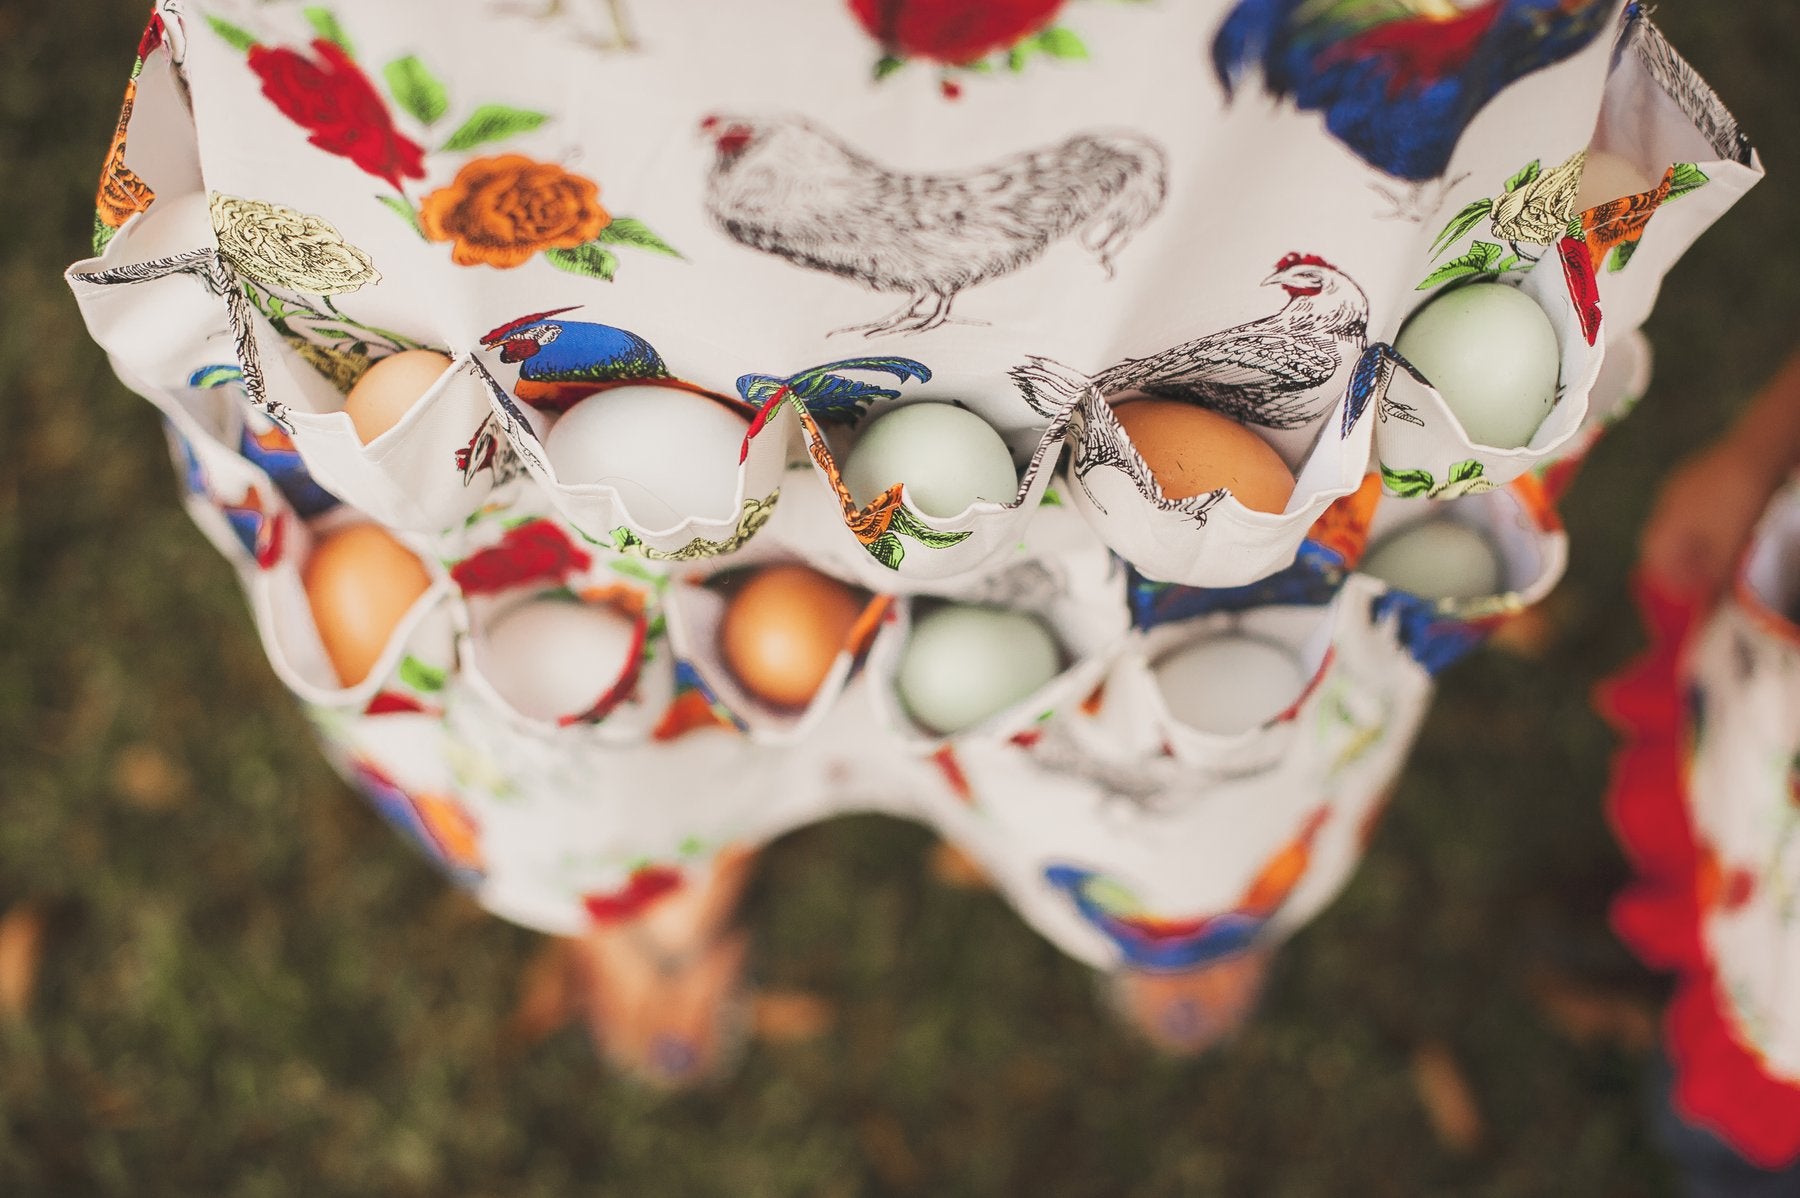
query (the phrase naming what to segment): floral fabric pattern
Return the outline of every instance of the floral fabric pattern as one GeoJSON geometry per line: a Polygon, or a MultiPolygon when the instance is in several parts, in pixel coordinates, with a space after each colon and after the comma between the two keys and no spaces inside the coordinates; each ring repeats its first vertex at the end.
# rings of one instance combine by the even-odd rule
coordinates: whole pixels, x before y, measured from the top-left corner
{"type": "MultiPolygon", "coordinates": [[[[94,335],[176,430],[194,518],[239,569],[275,669],[379,809],[490,910],[564,935],[650,911],[718,852],[854,809],[902,813],[970,845],[1029,922],[1096,967],[1181,966],[1270,947],[1322,909],[1350,874],[1429,703],[1431,675],[1525,603],[1520,590],[1440,611],[1356,571],[1395,503],[1504,504],[1525,464],[1459,452],[1382,457],[1379,440],[1432,421],[1388,344],[1431,286],[1503,274],[1564,312],[1565,367],[1595,368],[1618,328],[1599,324],[1599,295],[1651,293],[1673,256],[1658,233],[1693,234],[1756,178],[1749,151],[1674,169],[1648,201],[1574,212],[1583,152],[1609,76],[1653,35],[1627,0],[1501,0],[1478,6],[1231,0],[1132,5],[1082,0],[744,0],[608,5],[610,32],[570,5],[481,4],[451,22],[424,0],[368,5],[161,0],[97,195],[102,252],[69,275],[94,335]],[[1031,613],[1058,641],[1056,674],[987,726],[939,737],[911,719],[894,681],[914,621],[947,599],[1031,613]],[[812,704],[778,710],[734,683],[717,631],[742,571],[799,560],[859,591],[859,620],[812,704]],[[431,587],[392,633],[376,677],[337,686],[299,579],[312,545],[339,523],[374,520],[422,564],[431,587]],[[843,480],[862,433],[887,410],[954,403],[995,431],[1019,485],[945,517],[914,508],[902,483],[854,497],[843,480]],[[1250,512],[1221,485],[1172,502],[1111,408],[1126,393],[1206,410],[1263,440],[1296,482],[1288,511],[1250,512]],[[1304,688],[1267,724],[1218,744],[1180,721],[1151,665],[1186,637],[1264,626],[1303,663],[1304,688]],[[648,525],[620,478],[568,468],[566,435],[625,387],[643,404],[659,464],[719,471],[727,500],[648,525]],[[540,648],[579,692],[552,713],[529,714],[492,655],[499,620],[535,602],[593,614],[614,636],[598,665],[559,632],[540,648]],[[418,349],[443,354],[391,427],[365,440],[343,400],[372,363],[418,349]],[[1280,173],[1241,170],[1245,145],[1267,148],[1280,173]],[[1207,554],[1232,576],[1198,580],[1178,572],[1207,554]],[[1710,203],[1671,203],[1704,175],[1710,203]],[[184,241],[147,252],[153,224],[184,241]],[[710,465],[695,429],[720,426],[710,465]]],[[[1548,587],[1567,542],[1550,512],[1532,535],[1496,536],[1510,566],[1532,549],[1548,587]]],[[[1577,426],[1588,386],[1569,376],[1555,414],[1577,426]]]]}
{"type": "Polygon", "coordinates": [[[286,116],[309,131],[309,142],[325,152],[348,158],[361,169],[401,191],[403,179],[424,178],[424,148],[398,131],[380,94],[340,45],[320,38],[311,43],[312,57],[288,48],[256,45],[249,50],[248,65],[262,81],[263,94],[286,116]]]}
{"type": "Polygon", "coordinates": [[[209,200],[213,227],[221,255],[246,277],[262,284],[321,295],[350,292],[381,280],[369,254],[345,241],[337,229],[321,218],[268,202],[213,193],[209,200]]]}
{"type": "Polygon", "coordinates": [[[575,248],[594,239],[613,220],[600,202],[598,185],[554,164],[537,162],[518,154],[476,159],[463,165],[452,183],[429,194],[419,205],[420,226],[428,240],[453,242],[452,261],[461,266],[485,265],[503,269],[517,267],[543,251],[575,248]]]}

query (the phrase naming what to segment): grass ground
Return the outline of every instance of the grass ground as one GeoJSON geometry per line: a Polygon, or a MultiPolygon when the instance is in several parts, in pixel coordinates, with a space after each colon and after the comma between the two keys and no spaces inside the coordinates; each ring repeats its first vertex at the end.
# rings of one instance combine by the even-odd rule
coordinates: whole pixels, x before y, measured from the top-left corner
{"type": "Polygon", "coordinates": [[[1576,558],[1541,660],[1486,653],[1451,676],[1394,808],[1354,886],[1281,959],[1267,1011],[1239,1043],[1205,1063],[1172,1065],[1143,1052],[1097,1013],[1088,975],[1026,932],[994,897],[935,886],[920,867],[929,843],[917,829],[872,818],[816,828],[777,845],[752,910],[767,982],[825,995],[837,1017],[821,1039],[754,1048],[741,1076],[717,1094],[658,1100],[606,1079],[575,1032],[514,1049],[496,1039],[534,940],[458,899],[329,774],[266,667],[228,572],[181,514],[152,412],[113,381],[57,276],[88,239],[91,190],[145,5],[117,0],[57,6],[0,0],[0,852],[0,1008],[23,960],[39,960],[26,1015],[0,1018],[0,1193],[8,1195],[509,1195],[1320,1195],[1623,1196],[1673,1193],[1641,1119],[1642,1016],[1659,992],[1609,938],[1603,909],[1625,873],[1598,814],[1609,738],[1584,706],[1588,686],[1633,646],[1622,582],[1654,478],[1711,431],[1793,343],[1799,298],[1788,167],[1800,154],[1787,83],[1800,60],[1800,13],[1786,0],[1668,3],[1658,17],[1741,115],[1776,174],[1676,271],[1652,327],[1661,355],[1655,392],[1601,450],[1567,505],[1576,558]],[[1433,1131],[1418,1072],[1442,1080],[1446,1059],[1474,1097],[1480,1142],[1459,1151],[1433,1131]]]}

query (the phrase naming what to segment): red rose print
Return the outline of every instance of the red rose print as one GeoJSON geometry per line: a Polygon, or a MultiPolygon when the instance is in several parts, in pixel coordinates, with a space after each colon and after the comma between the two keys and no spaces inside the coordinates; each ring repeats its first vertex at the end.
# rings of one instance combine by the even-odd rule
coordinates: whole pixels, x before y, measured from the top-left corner
{"type": "Polygon", "coordinates": [[[556,524],[547,520],[535,520],[509,530],[498,544],[478,552],[451,568],[450,575],[466,595],[493,594],[525,583],[562,583],[572,574],[587,568],[592,562],[591,556],[574,543],[556,524]]]}
{"type": "Polygon", "coordinates": [[[976,5],[963,0],[850,0],[851,10],[864,29],[890,53],[902,57],[920,57],[951,65],[967,64],[1012,46],[1049,24],[1066,0],[990,0],[976,5]]]}
{"type": "Polygon", "coordinates": [[[151,53],[163,44],[165,33],[163,21],[160,13],[152,12],[137,49],[137,56],[140,60],[147,59],[151,53]]]}
{"type": "Polygon", "coordinates": [[[612,892],[585,895],[583,901],[590,918],[597,924],[605,925],[626,922],[639,916],[654,902],[677,889],[683,884],[683,876],[679,870],[666,866],[645,866],[633,871],[624,887],[612,892]]]}
{"type": "Polygon", "coordinates": [[[1565,236],[1560,242],[1558,247],[1567,285],[1587,343],[1591,346],[1595,344],[1599,334],[1602,319],[1599,290],[1588,248],[1581,240],[1565,236]]]}
{"type": "Polygon", "coordinates": [[[393,714],[430,714],[424,705],[410,696],[394,691],[381,691],[374,695],[363,714],[370,717],[393,714]]]}
{"type": "Polygon", "coordinates": [[[262,81],[262,91],[284,115],[310,131],[309,143],[327,152],[348,158],[360,168],[400,189],[402,177],[424,178],[423,148],[397,132],[381,96],[340,46],[321,38],[310,45],[319,62],[287,48],[251,47],[247,63],[262,81]]]}

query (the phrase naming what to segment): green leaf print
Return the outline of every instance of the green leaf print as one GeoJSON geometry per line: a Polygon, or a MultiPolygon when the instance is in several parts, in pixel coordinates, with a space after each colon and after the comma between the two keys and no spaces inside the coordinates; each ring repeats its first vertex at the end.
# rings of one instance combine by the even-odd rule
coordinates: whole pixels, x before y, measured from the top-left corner
{"type": "Polygon", "coordinates": [[[434,693],[443,689],[448,681],[446,672],[431,666],[412,656],[408,655],[402,659],[398,672],[399,679],[405,685],[415,690],[428,693],[434,693]]]}
{"type": "Polygon", "coordinates": [[[889,532],[909,537],[932,549],[948,548],[960,543],[972,535],[972,530],[945,532],[931,528],[917,519],[910,510],[903,506],[895,508],[889,532]]]}
{"type": "Polygon", "coordinates": [[[1541,160],[1534,160],[1505,182],[1504,188],[1505,192],[1512,192],[1533,182],[1541,175],[1541,160]]]}
{"type": "Polygon", "coordinates": [[[1423,469],[1394,470],[1383,463],[1380,468],[1384,487],[1399,498],[1413,498],[1430,495],[1436,483],[1432,475],[1423,469]]]}
{"type": "Polygon", "coordinates": [[[651,232],[642,221],[628,217],[616,217],[593,239],[598,243],[626,245],[677,258],[683,257],[678,251],[651,232]]]}
{"type": "Polygon", "coordinates": [[[402,197],[391,195],[377,195],[378,201],[398,215],[424,240],[425,235],[417,212],[409,202],[402,197]]]}
{"type": "Polygon", "coordinates": [[[411,55],[389,62],[382,72],[389,90],[400,107],[422,123],[429,125],[441,118],[448,109],[449,103],[446,88],[417,57],[411,55]]]}
{"type": "Polygon", "coordinates": [[[873,74],[875,80],[879,82],[902,68],[905,64],[905,60],[897,56],[890,55],[884,57],[877,62],[873,74]]]}
{"type": "Polygon", "coordinates": [[[1434,259],[1467,234],[1491,214],[1493,205],[1490,199],[1484,198],[1472,202],[1454,217],[1431,246],[1431,255],[1434,259]]]}
{"type": "Polygon", "coordinates": [[[1673,168],[1674,174],[1667,199],[1672,200],[1682,197],[1710,183],[1709,177],[1694,163],[1676,163],[1673,168]]]}
{"type": "MultiPolygon", "coordinates": [[[[609,568],[617,574],[660,588],[665,579],[635,558],[623,558],[609,562],[609,568]]],[[[615,538],[619,532],[629,531],[622,528],[615,531],[615,538]]]]}
{"type": "Polygon", "coordinates": [[[501,140],[536,129],[549,119],[548,114],[501,105],[481,105],[450,137],[441,148],[447,152],[462,152],[490,142],[501,140]]]}
{"type": "Polygon", "coordinates": [[[333,43],[340,47],[348,57],[355,58],[355,49],[343,28],[334,15],[325,7],[311,6],[303,9],[303,14],[320,38],[333,43]]]}
{"type": "Polygon", "coordinates": [[[1066,60],[1085,60],[1090,57],[1087,49],[1079,37],[1068,29],[1054,26],[1041,32],[1035,40],[1036,47],[1049,57],[1066,60]]]}
{"type": "Polygon", "coordinates": [[[1479,460],[1469,460],[1452,465],[1450,470],[1447,485],[1467,484],[1484,476],[1484,466],[1479,460]]]}
{"type": "Polygon", "coordinates": [[[593,241],[571,249],[553,249],[545,251],[543,256],[552,265],[559,269],[576,274],[611,281],[614,277],[618,263],[615,255],[593,241]]]}
{"type": "Polygon", "coordinates": [[[260,44],[256,37],[240,27],[213,15],[208,15],[206,19],[209,26],[225,41],[240,52],[246,52],[260,44]]]}
{"type": "Polygon", "coordinates": [[[1445,263],[1431,274],[1419,285],[1418,290],[1427,290],[1444,283],[1497,273],[1500,264],[1507,254],[1505,248],[1497,243],[1476,240],[1466,253],[1445,263]]]}
{"type": "Polygon", "coordinates": [[[1608,265],[1609,272],[1616,273],[1625,269],[1637,250],[1639,242],[1635,240],[1623,242],[1616,246],[1610,258],[1608,265]]]}
{"type": "Polygon", "coordinates": [[[866,547],[873,557],[885,567],[894,570],[898,569],[905,556],[905,549],[899,537],[890,529],[883,533],[866,547]]]}

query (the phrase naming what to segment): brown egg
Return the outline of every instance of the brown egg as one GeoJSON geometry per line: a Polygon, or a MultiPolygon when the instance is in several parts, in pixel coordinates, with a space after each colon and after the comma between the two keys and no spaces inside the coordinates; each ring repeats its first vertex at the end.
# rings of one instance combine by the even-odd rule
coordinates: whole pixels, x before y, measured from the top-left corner
{"type": "Polygon", "coordinates": [[[406,350],[378,360],[361,375],[346,397],[344,411],[350,418],[360,440],[366,445],[396,425],[452,364],[450,357],[432,350],[406,350]]]}
{"type": "Polygon", "coordinates": [[[848,641],[864,606],[854,589],[802,565],[778,565],[759,570],[732,594],[720,627],[720,647],[729,670],[748,693],[769,705],[791,709],[804,707],[814,696],[848,641]]]}
{"type": "Polygon", "coordinates": [[[1246,508],[1275,514],[1284,511],[1295,485],[1294,475],[1271,446],[1238,422],[1190,403],[1124,396],[1113,401],[1119,422],[1169,499],[1184,499],[1225,486],[1246,508]]]}
{"type": "Polygon", "coordinates": [[[366,679],[399,623],[417,600],[430,588],[431,580],[422,561],[376,524],[355,524],[326,535],[316,543],[302,571],[302,581],[324,649],[343,686],[355,686],[366,679]]]}

